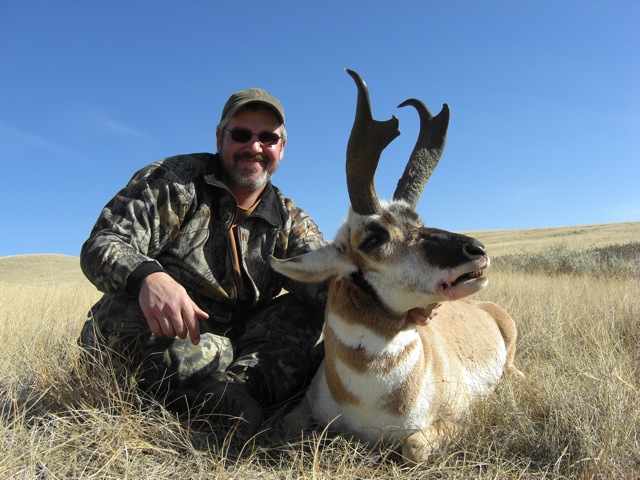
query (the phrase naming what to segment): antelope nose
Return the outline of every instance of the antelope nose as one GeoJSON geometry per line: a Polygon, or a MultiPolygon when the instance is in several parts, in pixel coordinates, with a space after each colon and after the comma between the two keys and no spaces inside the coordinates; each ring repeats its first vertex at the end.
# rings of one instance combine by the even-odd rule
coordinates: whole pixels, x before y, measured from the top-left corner
{"type": "Polygon", "coordinates": [[[465,244],[463,248],[464,253],[470,257],[485,256],[486,254],[486,250],[483,244],[479,242],[475,243],[465,244]]]}

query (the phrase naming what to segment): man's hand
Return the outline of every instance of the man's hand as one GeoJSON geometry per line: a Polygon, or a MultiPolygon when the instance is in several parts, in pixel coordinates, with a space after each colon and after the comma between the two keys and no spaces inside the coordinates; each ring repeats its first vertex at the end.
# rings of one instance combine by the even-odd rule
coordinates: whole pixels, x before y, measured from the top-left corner
{"type": "Polygon", "coordinates": [[[140,306],[148,323],[150,330],[157,336],[186,338],[189,334],[192,344],[197,345],[200,339],[200,333],[197,319],[208,319],[208,314],[199,308],[189,296],[184,288],[169,275],[164,272],[155,272],[146,277],[142,282],[139,297],[140,306]]]}
{"type": "Polygon", "coordinates": [[[418,325],[427,325],[432,318],[438,313],[438,309],[441,305],[440,303],[436,303],[428,306],[424,308],[415,308],[410,310],[408,314],[410,319],[418,325]]]}

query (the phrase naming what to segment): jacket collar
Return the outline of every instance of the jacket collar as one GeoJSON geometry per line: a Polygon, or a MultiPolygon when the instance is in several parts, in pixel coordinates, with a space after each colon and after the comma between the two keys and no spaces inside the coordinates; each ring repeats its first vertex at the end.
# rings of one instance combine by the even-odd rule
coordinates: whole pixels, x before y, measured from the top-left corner
{"type": "MultiPolygon", "coordinates": [[[[249,217],[259,217],[263,219],[273,226],[278,227],[282,226],[284,223],[279,205],[280,201],[276,193],[276,187],[269,181],[266,186],[259,204],[249,217]]],[[[224,189],[232,196],[232,194],[222,180],[221,161],[219,156],[216,152],[212,161],[208,164],[205,176],[205,181],[212,186],[224,189]]]]}

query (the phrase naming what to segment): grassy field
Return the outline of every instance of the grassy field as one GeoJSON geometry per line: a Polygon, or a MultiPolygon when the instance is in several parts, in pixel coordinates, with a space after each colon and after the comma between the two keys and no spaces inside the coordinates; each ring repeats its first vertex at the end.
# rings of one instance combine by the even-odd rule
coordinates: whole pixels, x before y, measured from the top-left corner
{"type": "Polygon", "coordinates": [[[521,478],[640,478],[640,222],[567,228],[471,233],[485,242],[494,259],[490,285],[479,296],[501,304],[510,311],[520,328],[516,364],[527,376],[523,379],[505,378],[495,393],[475,406],[472,414],[462,422],[459,440],[424,465],[405,467],[394,452],[373,451],[339,436],[312,430],[294,438],[283,438],[278,428],[278,414],[268,423],[265,431],[239,452],[224,442],[205,449],[206,436],[193,431],[159,406],[141,399],[136,389],[107,368],[89,373],[81,361],[76,339],[87,310],[100,295],[80,274],[77,258],[53,255],[32,255],[0,259],[0,478],[143,478],[244,479],[521,478]]]}

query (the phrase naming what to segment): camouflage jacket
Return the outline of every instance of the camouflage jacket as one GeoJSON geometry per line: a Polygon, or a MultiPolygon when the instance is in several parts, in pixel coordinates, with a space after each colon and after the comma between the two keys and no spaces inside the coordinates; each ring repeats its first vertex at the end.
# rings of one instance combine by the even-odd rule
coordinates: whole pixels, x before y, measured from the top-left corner
{"type": "MultiPolygon", "coordinates": [[[[99,290],[114,296],[130,296],[138,294],[131,287],[131,276],[142,270],[153,271],[162,269],[183,285],[200,307],[217,317],[224,316],[219,307],[226,311],[238,306],[237,281],[232,264],[229,242],[229,231],[236,216],[237,204],[232,194],[221,181],[218,156],[208,153],[197,153],[166,158],[139,170],[125,187],[105,206],[81,252],[81,266],[85,275],[99,290]]],[[[245,289],[249,291],[249,299],[242,306],[251,309],[273,298],[284,288],[319,307],[324,305],[326,293],[325,286],[300,284],[282,277],[270,268],[268,261],[270,255],[279,258],[293,257],[316,248],[324,243],[318,227],[306,213],[269,182],[257,208],[238,223],[239,255],[245,289]]]]}

